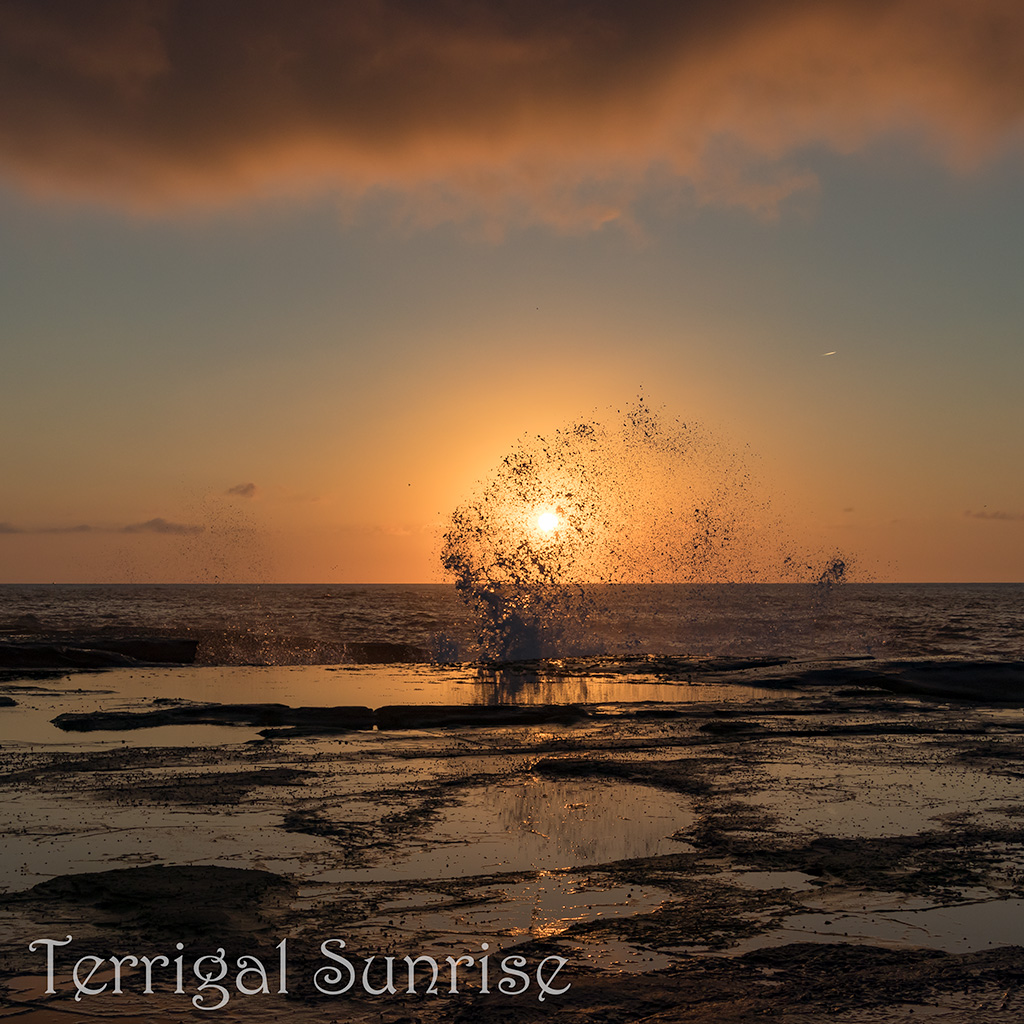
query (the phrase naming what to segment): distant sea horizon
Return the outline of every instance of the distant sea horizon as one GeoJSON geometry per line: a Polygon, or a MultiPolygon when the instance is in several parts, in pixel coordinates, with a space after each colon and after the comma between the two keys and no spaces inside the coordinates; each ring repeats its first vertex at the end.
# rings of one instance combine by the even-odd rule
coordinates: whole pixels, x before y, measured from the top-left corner
{"type": "MultiPolygon", "coordinates": [[[[1024,659],[1024,583],[884,583],[862,582],[831,586],[805,583],[605,584],[584,586],[585,602],[566,611],[565,604],[534,602],[529,623],[508,615],[498,629],[531,631],[530,644],[508,647],[524,657],[680,657],[767,656],[800,659],[833,657],[996,659],[1024,659]]],[[[146,634],[189,637],[199,642],[197,661],[208,664],[326,664],[347,662],[354,644],[383,643],[407,645],[420,651],[425,661],[472,661],[487,656],[485,637],[494,634],[493,609],[465,602],[452,583],[231,583],[221,581],[197,583],[0,584],[0,631],[7,636],[146,634]]]]}

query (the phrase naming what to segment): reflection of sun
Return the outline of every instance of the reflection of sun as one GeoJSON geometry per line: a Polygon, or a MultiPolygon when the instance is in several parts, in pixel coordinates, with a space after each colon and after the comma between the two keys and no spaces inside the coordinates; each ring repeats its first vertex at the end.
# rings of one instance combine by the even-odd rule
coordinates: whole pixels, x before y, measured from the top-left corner
{"type": "Polygon", "coordinates": [[[538,529],[544,533],[551,533],[559,526],[559,518],[557,514],[553,512],[547,511],[539,514],[536,521],[538,529]]]}

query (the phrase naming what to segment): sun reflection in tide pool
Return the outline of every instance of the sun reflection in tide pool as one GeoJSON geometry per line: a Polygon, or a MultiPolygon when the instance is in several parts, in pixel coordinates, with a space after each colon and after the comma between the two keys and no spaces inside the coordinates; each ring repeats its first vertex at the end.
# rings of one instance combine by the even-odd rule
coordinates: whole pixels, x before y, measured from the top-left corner
{"type": "Polygon", "coordinates": [[[449,878],[536,869],[539,865],[562,870],[632,858],[657,856],[693,848],[671,836],[694,825],[696,816],[686,797],[651,787],[632,783],[531,777],[470,787],[459,804],[443,809],[407,857],[391,859],[375,866],[345,872],[345,877],[372,880],[435,877],[449,878]]]}

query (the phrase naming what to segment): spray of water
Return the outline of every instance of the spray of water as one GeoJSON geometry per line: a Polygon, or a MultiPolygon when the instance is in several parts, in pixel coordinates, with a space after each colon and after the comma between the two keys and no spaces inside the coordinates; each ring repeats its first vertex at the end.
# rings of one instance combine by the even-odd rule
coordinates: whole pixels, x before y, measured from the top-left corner
{"type": "Polygon", "coordinates": [[[577,422],[546,436],[527,436],[512,449],[473,497],[453,512],[444,537],[442,559],[457,588],[479,617],[483,656],[497,661],[576,654],[600,584],[757,582],[775,579],[817,578],[806,558],[794,559],[765,492],[751,474],[749,453],[724,443],[698,424],[682,422],[650,408],[642,398],[625,411],[577,422]]]}

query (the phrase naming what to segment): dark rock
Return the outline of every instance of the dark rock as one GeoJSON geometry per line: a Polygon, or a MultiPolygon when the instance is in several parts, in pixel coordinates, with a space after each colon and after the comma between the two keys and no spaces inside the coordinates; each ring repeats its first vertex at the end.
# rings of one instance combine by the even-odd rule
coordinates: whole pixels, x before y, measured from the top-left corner
{"type": "Polygon", "coordinates": [[[551,723],[571,723],[587,716],[587,712],[578,705],[392,705],[376,709],[376,720],[379,729],[411,729],[468,726],[473,727],[551,723]]]}
{"type": "Polygon", "coordinates": [[[25,669],[89,669],[150,664],[192,664],[195,660],[198,642],[191,639],[151,637],[108,638],[102,637],[81,637],[70,639],[58,639],[18,642],[0,642],[0,668],[25,669]]]}
{"type": "Polygon", "coordinates": [[[145,933],[168,934],[174,938],[208,934],[219,940],[230,934],[254,934],[261,926],[261,912],[268,902],[288,898],[293,888],[289,881],[268,871],[211,865],[171,866],[155,865],[143,867],[64,875],[43,881],[25,892],[0,896],[0,903],[54,903],[79,908],[86,920],[119,928],[141,928],[145,933]]]}
{"type": "Polygon", "coordinates": [[[758,724],[737,720],[711,720],[700,726],[698,731],[709,734],[725,736],[729,735],[756,734],[764,734],[767,730],[758,724]]]}
{"type": "Polygon", "coordinates": [[[887,673],[876,680],[878,685],[895,692],[944,697],[988,703],[1024,703],[1024,662],[956,662],[937,661],[899,664],[895,672],[887,673]]]}
{"type": "Polygon", "coordinates": [[[374,714],[368,707],[357,706],[292,708],[281,704],[208,704],[204,705],[177,705],[150,711],[67,713],[53,718],[53,724],[65,731],[85,732],[107,730],[124,730],[171,725],[194,724],[208,724],[250,726],[315,726],[333,731],[373,728],[374,714]]]}
{"type": "Polygon", "coordinates": [[[429,652],[423,648],[407,643],[380,641],[365,642],[352,641],[342,644],[346,661],[359,664],[419,663],[430,661],[429,652]]]}
{"type": "Polygon", "coordinates": [[[23,634],[31,634],[44,632],[46,628],[42,621],[35,615],[31,613],[25,613],[0,625],[0,632],[23,634]]]}

